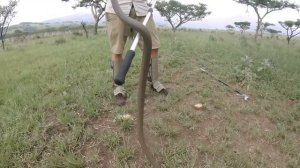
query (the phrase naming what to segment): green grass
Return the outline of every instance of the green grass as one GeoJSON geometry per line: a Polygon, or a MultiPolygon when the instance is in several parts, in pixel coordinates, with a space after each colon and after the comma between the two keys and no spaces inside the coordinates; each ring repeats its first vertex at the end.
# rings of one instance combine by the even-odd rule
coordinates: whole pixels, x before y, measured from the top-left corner
{"type": "MultiPolygon", "coordinates": [[[[285,39],[276,39],[264,38],[255,43],[252,35],[248,34],[242,37],[238,34],[233,35],[223,31],[180,31],[174,34],[169,30],[161,30],[160,69],[161,79],[171,91],[167,98],[147,90],[146,117],[146,136],[156,157],[164,167],[299,167],[300,163],[300,77],[300,40],[295,38],[294,44],[287,46],[285,39]],[[250,95],[250,100],[246,103],[225,87],[200,71],[201,66],[224,81],[250,95]],[[196,111],[193,105],[201,102],[205,108],[196,111]]],[[[135,132],[136,96],[141,57],[139,52],[129,72],[125,87],[128,93],[128,105],[122,109],[113,105],[109,44],[105,32],[101,32],[98,36],[93,36],[88,39],[79,36],[69,35],[62,37],[43,38],[22,42],[7,42],[7,51],[0,51],[0,167],[102,167],[140,167],[148,164],[140,149],[135,132]],[[119,120],[119,117],[128,114],[133,116],[133,120],[119,120]]]]}

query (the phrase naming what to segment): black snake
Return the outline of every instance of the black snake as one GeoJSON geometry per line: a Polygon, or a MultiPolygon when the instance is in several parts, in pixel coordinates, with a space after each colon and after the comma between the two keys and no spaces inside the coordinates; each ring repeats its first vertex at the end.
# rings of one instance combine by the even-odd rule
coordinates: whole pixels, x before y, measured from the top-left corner
{"type": "Polygon", "coordinates": [[[146,141],[144,135],[144,131],[143,127],[144,123],[144,111],[145,93],[147,78],[147,76],[149,69],[150,60],[152,47],[152,43],[151,36],[149,32],[145,26],[141,23],[125,15],[122,11],[119,5],[118,0],[111,0],[113,8],[118,17],[136,31],[140,33],[143,38],[144,44],[143,54],[142,61],[140,76],[139,80],[138,93],[138,104],[137,125],[137,129],[138,139],[141,146],[142,150],[145,154],[147,158],[152,165],[152,166],[156,168],[160,167],[151,153],[149,149],[146,144],[146,141]]]}

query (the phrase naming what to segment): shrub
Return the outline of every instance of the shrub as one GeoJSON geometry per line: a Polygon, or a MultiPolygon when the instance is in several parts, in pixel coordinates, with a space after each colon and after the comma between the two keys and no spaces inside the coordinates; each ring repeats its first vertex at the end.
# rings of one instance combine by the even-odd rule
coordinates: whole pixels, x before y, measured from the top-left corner
{"type": "Polygon", "coordinates": [[[241,59],[241,64],[235,67],[235,71],[234,73],[236,81],[242,83],[250,83],[253,81],[259,81],[257,80],[269,82],[273,81],[274,77],[272,70],[273,69],[273,65],[269,59],[264,59],[263,61],[259,60],[256,59],[255,61],[251,58],[249,56],[245,55],[246,56],[241,59]]]}
{"type": "Polygon", "coordinates": [[[58,45],[66,43],[66,39],[62,37],[60,38],[55,40],[55,44],[58,45]]]}
{"type": "Polygon", "coordinates": [[[73,32],[73,35],[76,36],[83,36],[83,33],[77,32],[73,32]]]}

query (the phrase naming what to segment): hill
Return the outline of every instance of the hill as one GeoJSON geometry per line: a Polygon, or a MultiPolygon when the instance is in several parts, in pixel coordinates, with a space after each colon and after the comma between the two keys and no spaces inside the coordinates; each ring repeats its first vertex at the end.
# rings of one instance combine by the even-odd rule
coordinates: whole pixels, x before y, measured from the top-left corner
{"type": "MultiPolygon", "coordinates": [[[[247,21],[251,23],[250,31],[255,31],[256,27],[256,19],[253,17],[249,17],[245,18],[245,16],[241,16],[237,15],[238,16],[233,16],[229,18],[225,17],[208,16],[201,21],[192,21],[187,23],[182,26],[183,28],[202,29],[215,29],[224,30],[226,26],[227,25],[232,24],[230,25],[234,25],[234,22],[241,21],[247,21]]],[[[83,21],[89,23],[95,23],[91,14],[75,14],[77,15],[72,15],[53,19],[44,21],[44,22],[48,23],[67,22],[79,22],[83,21]]],[[[170,27],[169,23],[167,22],[165,18],[160,15],[158,11],[154,11],[154,17],[156,24],[160,27],[170,27]]],[[[283,30],[278,23],[273,23],[276,25],[271,28],[275,29],[283,31],[283,30]]],[[[104,17],[101,21],[103,26],[105,23],[105,18],[104,17]]]]}
{"type": "MultiPolygon", "coordinates": [[[[26,22],[11,26],[8,33],[11,34],[17,30],[21,30],[23,32],[28,32],[30,33],[36,31],[48,29],[56,29],[62,27],[68,26],[72,28],[72,27],[76,27],[80,26],[81,21],[91,25],[95,24],[93,18],[91,14],[74,14],[76,15],[62,16],[64,17],[55,18],[48,20],[46,20],[40,23],[34,23],[26,22]]],[[[182,28],[201,29],[213,29],[224,30],[226,26],[230,24],[234,26],[234,22],[239,21],[250,21],[251,25],[249,32],[254,32],[256,28],[256,19],[252,18],[245,19],[244,16],[236,16],[229,18],[211,17],[209,16],[201,21],[192,21],[182,25],[182,28]]],[[[154,11],[154,17],[155,21],[158,27],[170,28],[170,26],[166,19],[161,16],[158,11],[154,11]]],[[[275,26],[272,27],[273,29],[280,30],[283,32],[285,32],[279,25],[275,23],[275,26]]],[[[105,26],[105,16],[100,22],[99,26],[105,26]]]]}
{"type": "Polygon", "coordinates": [[[55,31],[57,31],[61,29],[68,29],[77,28],[80,26],[80,22],[74,21],[66,21],[62,22],[56,21],[58,22],[23,22],[19,24],[10,26],[9,30],[8,31],[8,35],[11,35],[16,33],[16,32],[28,34],[40,32],[55,31]]]}
{"type": "MultiPolygon", "coordinates": [[[[202,21],[195,21],[187,23],[183,25],[184,28],[188,28],[199,29],[199,28],[206,29],[224,29],[227,24],[231,24],[229,21],[233,19],[221,20],[213,18],[208,20],[206,19],[205,19],[202,21]]],[[[91,15],[92,14],[80,14],[76,15],[72,15],[58,18],[56,18],[49,20],[44,21],[48,23],[65,22],[71,21],[74,22],[78,22],[83,21],[89,23],[93,23],[94,21],[91,15]]],[[[154,17],[156,24],[160,27],[169,27],[169,23],[167,22],[165,18],[161,17],[161,16],[158,11],[155,11],[154,13],[154,17]]],[[[102,24],[105,24],[105,18],[102,19],[102,24]]]]}

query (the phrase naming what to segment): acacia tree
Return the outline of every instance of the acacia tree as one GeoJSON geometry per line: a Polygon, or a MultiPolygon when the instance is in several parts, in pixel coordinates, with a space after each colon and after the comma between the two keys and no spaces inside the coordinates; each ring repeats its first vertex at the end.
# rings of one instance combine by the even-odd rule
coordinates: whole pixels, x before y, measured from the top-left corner
{"type": "Polygon", "coordinates": [[[88,37],[88,32],[87,28],[86,23],[82,21],[81,24],[82,27],[85,33],[86,37],[87,39],[88,37]]]}
{"type": "Polygon", "coordinates": [[[5,48],[5,40],[6,34],[10,25],[10,24],[16,13],[15,8],[17,5],[18,1],[16,0],[10,0],[8,4],[8,5],[4,6],[6,5],[2,6],[0,4],[0,37],[2,44],[3,51],[5,48]]]}
{"type": "Polygon", "coordinates": [[[227,30],[229,34],[233,35],[234,33],[235,27],[231,25],[226,25],[226,27],[225,27],[227,30]]]}
{"type": "Polygon", "coordinates": [[[271,38],[272,38],[277,34],[281,33],[282,32],[274,29],[268,28],[265,30],[271,34],[271,38]]]}
{"type": "MultiPolygon", "coordinates": [[[[77,0],[77,4],[74,6],[73,7],[74,9],[78,7],[90,7],[91,9],[92,14],[95,21],[94,28],[94,34],[97,34],[98,32],[98,25],[100,21],[103,17],[105,14],[106,0],[77,0]]],[[[67,2],[70,0],[61,0],[67,2]]]]}
{"type": "Polygon", "coordinates": [[[297,32],[297,31],[300,27],[300,19],[296,20],[298,21],[287,21],[281,22],[280,20],[279,24],[286,30],[287,40],[288,44],[290,44],[291,39],[296,36],[300,34],[300,32],[297,32]]]}
{"type": "Polygon", "coordinates": [[[267,31],[268,27],[272,26],[276,26],[275,25],[271,23],[265,22],[264,24],[263,22],[260,30],[260,36],[262,37],[263,36],[263,32],[267,31]]]}
{"type": "Polygon", "coordinates": [[[175,0],[170,0],[169,2],[163,1],[158,1],[156,5],[156,8],[163,17],[166,17],[167,20],[170,24],[172,28],[173,33],[174,32],[182,25],[190,21],[196,21],[201,20],[211,13],[212,12],[208,12],[205,4],[200,3],[197,5],[193,4],[185,5],[175,0]]]}
{"type": "Polygon", "coordinates": [[[295,3],[291,3],[287,0],[233,0],[236,2],[242,4],[244,4],[253,8],[257,16],[257,23],[255,36],[255,40],[256,42],[260,29],[261,31],[263,21],[266,16],[271,13],[275,11],[279,11],[286,8],[297,9],[299,9],[299,5],[298,7],[295,3]]]}
{"type": "Polygon", "coordinates": [[[226,25],[226,27],[225,28],[230,31],[233,31],[234,30],[234,26],[230,25],[226,25]]]}
{"type": "Polygon", "coordinates": [[[250,24],[252,23],[245,21],[243,22],[234,22],[235,26],[240,29],[241,33],[242,35],[243,33],[244,32],[249,29],[250,29],[250,24]]]}

